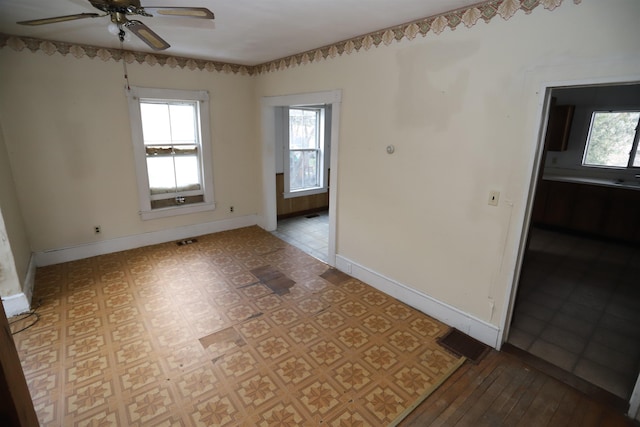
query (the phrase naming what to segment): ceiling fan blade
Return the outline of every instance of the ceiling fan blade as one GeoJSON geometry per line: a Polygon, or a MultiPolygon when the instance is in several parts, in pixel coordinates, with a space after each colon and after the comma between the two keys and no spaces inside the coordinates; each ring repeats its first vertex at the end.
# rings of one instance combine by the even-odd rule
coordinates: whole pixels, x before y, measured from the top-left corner
{"type": "Polygon", "coordinates": [[[17,22],[18,24],[25,25],[41,25],[69,21],[87,18],[94,18],[104,16],[97,13],[83,13],[81,14],[77,14],[69,15],[47,18],[17,22]]]}
{"type": "Polygon", "coordinates": [[[209,9],[200,7],[144,7],[144,11],[153,15],[190,17],[208,19],[214,19],[215,17],[213,13],[209,9]]]}
{"type": "Polygon", "coordinates": [[[171,46],[163,39],[159,36],[143,23],[140,21],[134,20],[126,22],[125,27],[131,31],[149,46],[155,50],[165,50],[171,46]]]}

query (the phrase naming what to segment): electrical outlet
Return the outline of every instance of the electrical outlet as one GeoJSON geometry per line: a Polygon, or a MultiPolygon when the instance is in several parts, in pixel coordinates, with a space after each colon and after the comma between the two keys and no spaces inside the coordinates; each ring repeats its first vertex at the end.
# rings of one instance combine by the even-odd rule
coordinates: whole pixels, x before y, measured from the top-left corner
{"type": "Polygon", "coordinates": [[[499,191],[492,190],[491,192],[490,190],[488,204],[492,206],[498,206],[499,199],[500,193],[499,191]]]}
{"type": "Polygon", "coordinates": [[[229,211],[231,213],[235,212],[234,211],[234,206],[230,206],[229,211]]]}
{"type": "Polygon", "coordinates": [[[94,229],[95,234],[100,234],[101,232],[101,226],[95,226],[94,229]]]}

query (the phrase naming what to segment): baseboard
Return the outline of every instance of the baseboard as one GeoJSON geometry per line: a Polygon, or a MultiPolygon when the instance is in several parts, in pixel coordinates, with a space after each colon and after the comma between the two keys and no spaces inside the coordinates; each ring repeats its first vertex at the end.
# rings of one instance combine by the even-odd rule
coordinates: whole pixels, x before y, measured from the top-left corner
{"type": "Polygon", "coordinates": [[[72,247],[51,250],[35,253],[35,263],[38,267],[77,260],[110,253],[192,237],[239,228],[257,225],[257,215],[248,215],[236,218],[197,224],[118,238],[89,243],[72,247]]]}
{"type": "Polygon", "coordinates": [[[20,314],[28,312],[30,309],[30,305],[25,294],[23,293],[17,294],[5,297],[2,297],[2,302],[7,318],[20,314]]]}
{"type": "Polygon", "coordinates": [[[24,294],[27,300],[29,306],[31,306],[34,286],[35,281],[36,267],[36,259],[35,254],[31,254],[25,277],[22,288],[24,294]]]}
{"type": "Polygon", "coordinates": [[[350,260],[340,255],[336,255],[336,268],[358,279],[432,317],[448,325],[456,328],[466,334],[494,348],[498,347],[499,328],[447,304],[437,300],[423,293],[384,276],[372,270],[350,260]]]}
{"type": "Polygon", "coordinates": [[[31,308],[32,297],[35,280],[35,274],[36,268],[35,257],[32,253],[29,262],[22,287],[22,292],[17,294],[5,297],[2,297],[2,303],[7,317],[11,317],[20,314],[28,312],[31,308]]]}

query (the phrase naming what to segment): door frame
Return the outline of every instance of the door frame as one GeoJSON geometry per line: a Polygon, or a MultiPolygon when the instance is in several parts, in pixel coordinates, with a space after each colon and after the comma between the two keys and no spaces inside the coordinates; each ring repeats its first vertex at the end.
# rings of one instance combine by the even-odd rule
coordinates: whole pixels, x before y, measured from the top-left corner
{"type": "Polygon", "coordinates": [[[263,185],[262,210],[258,217],[258,224],[267,231],[274,231],[277,227],[276,186],[275,182],[276,170],[276,108],[293,106],[327,104],[332,106],[331,113],[331,135],[330,148],[331,156],[330,161],[331,179],[329,193],[329,220],[328,253],[327,263],[331,266],[335,266],[336,254],[336,222],[338,181],[338,158],[340,115],[342,91],[338,90],[287,95],[262,97],[261,102],[262,156],[262,181],[263,185]]]}
{"type": "MultiPolygon", "coordinates": [[[[530,178],[523,223],[520,232],[520,240],[518,244],[516,261],[511,285],[507,291],[506,300],[508,304],[501,320],[498,339],[498,350],[506,341],[509,335],[524,257],[530,228],[534,202],[539,176],[542,172],[542,162],[544,158],[544,142],[548,121],[549,110],[551,103],[551,96],[554,89],[577,87],[617,85],[624,84],[640,84],[640,75],[633,75],[621,77],[584,79],[571,81],[547,82],[542,83],[539,92],[538,115],[539,121],[535,152],[530,178]]],[[[640,415],[640,373],[629,401],[629,409],[627,415],[634,420],[640,415]]]]}

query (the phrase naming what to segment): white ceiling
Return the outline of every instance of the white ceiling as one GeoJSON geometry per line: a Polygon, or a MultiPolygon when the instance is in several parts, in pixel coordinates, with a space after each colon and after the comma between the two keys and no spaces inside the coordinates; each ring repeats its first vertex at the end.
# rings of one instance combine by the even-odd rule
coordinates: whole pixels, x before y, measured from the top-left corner
{"type": "MultiPolygon", "coordinates": [[[[219,61],[237,64],[254,65],[285,57],[375,31],[443,13],[474,4],[480,0],[141,0],[142,6],[188,6],[209,8],[216,16],[215,21],[181,17],[136,17],[172,45],[163,54],[219,61]]],[[[119,48],[119,39],[107,30],[109,17],[63,22],[39,26],[26,26],[15,24],[19,21],[82,13],[101,13],[86,0],[0,0],[0,33],[109,48],[119,48]]],[[[125,44],[125,49],[146,52],[153,51],[133,35],[125,44]]]]}

